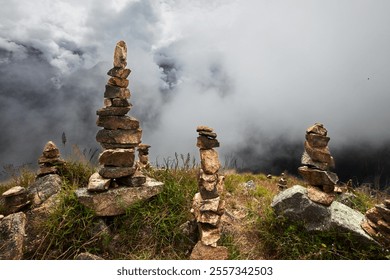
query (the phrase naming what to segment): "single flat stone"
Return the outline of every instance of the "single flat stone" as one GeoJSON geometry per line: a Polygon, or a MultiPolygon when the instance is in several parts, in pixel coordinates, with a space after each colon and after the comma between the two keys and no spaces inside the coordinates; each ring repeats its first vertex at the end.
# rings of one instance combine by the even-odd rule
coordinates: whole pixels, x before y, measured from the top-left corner
{"type": "Polygon", "coordinates": [[[144,154],[148,154],[148,151],[151,146],[151,145],[146,144],[142,143],[140,144],[139,144],[138,148],[137,148],[139,152],[143,152],[144,154]]]}
{"type": "Polygon", "coordinates": [[[108,189],[110,185],[111,179],[106,179],[101,176],[98,172],[96,172],[90,176],[87,188],[88,191],[93,192],[102,192],[108,190],[108,189]]]}
{"type": "Polygon", "coordinates": [[[219,196],[217,186],[218,181],[218,177],[216,174],[212,175],[208,175],[201,170],[200,171],[198,182],[198,187],[201,195],[203,199],[211,199],[215,198],[219,196]]]}
{"type": "Polygon", "coordinates": [[[102,167],[99,171],[98,173],[104,178],[109,179],[119,178],[133,175],[135,172],[135,168],[133,167],[102,167]]]}
{"type": "Polygon", "coordinates": [[[217,138],[217,134],[213,132],[209,132],[201,131],[199,133],[200,136],[205,136],[209,138],[213,139],[217,138]]]}
{"type": "Polygon", "coordinates": [[[107,107],[97,110],[96,114],[100,116],[123,116],[127,114],[130,111],[131,107],[131,106],[127,106],[129,107],[107,107]]]}
{"type": "Polygon", "coordinates": [[[198,223],[198,226],[200,234],[200,241],[204,243],[202,244],[209,245],[215,247],[217,242],[220,238],[221,236],[221,232],[220,227],[217,227],[207,224],[198,223]]]}
{"type": "Polygon", "coordinates": [[[112,106],[117,107],[130,107],[131,109],[132,105],[127,99],[116,98],[111,99],[112,101],[112,106]]]}
{"type": "Polygon", "coordinates": [[[382,217],[378,210],[374,207],[366,211],[365,215],[367,219],[371,220],[372,222],[377,223],[382,217]]]}
{"type": "Polygon", "coordinates": [[[315,123],[314,125],[309,127],[306,131],[307,134],[316,134],[318,135],[327,136],[327,131],[323,124],[319,123],[315,123]]]}
{"type": "Polygon", "coordinates": [[[205,150],[201,149],[200,151],[201,167],[203,171],[207,174],[213,174],[217,173],[221,166],[219,160],[217,151],[213,149],[207,149],[205,150]]]}
{"type": "Polygon", "coordinates": [[[316,169],[313,169],[306,166],[303,166],[298,168],[299,173],[301,174],[304,179],[304,180],[308,182],[308,184],[315,186],[334,185],[337,183],[338,179],[337,175],[335,173],[316,169]]]}
{"type": "Polygon", "coordinates": [[[365,219],[361,224],[362,229],[372,237],[374,237],[375,238],[377,234],[377,231],[369,225],[369,224],[365,219]]]}
{"type": "Polygon", "coordinates": [[[128,176],[119,178],[116,180],[117,182],[120,186],[137,187],[144,185],[146,182],[147,177],[141,173],[137,171],[131,176],[128,176]]]}
{"type": "Polygon", "coordinates": [[[114,61],[113,63],[114,67],[121,68],[125,68],[127,64],[126,59],[127,61],[127,47],[125,42],[123,41],[119,41],[116,45],[114,53],[114,61]]]}
{"type": "Polygon", "coordinates": [[[332,156],[331,157],[329,149],[327,146],[323,148],[315,148],[311,147],[309,143],[306,141],[305,140],[304,146],[305,150],[311,159],[316,162],[326,163],[328,166],[333,167],[334,165],[334,160],[332,156]]]}
{"type": "Polygon", "coordinates": [[[311,134],[306,134],[306,139],[312,148],[323,148],[327,147],[328,143],[330,139],[329,137],[316,134],[313,134],[309,133],[311,134]]]}
{"type": "Polygon", "coordinates": [[[59,157],[48,158],[43,156],[40,156],[38,159],[38,163],[41,164],[59,165],[65,164],[64,163],[65,161],[59,157]]]}
{"type": "Polygon", "coordinates": [[[216,226],[220,223],[221,219],[221,215],[219,215],[215,212],[211,211],[200,211],[200,215],[197,219],[198,222],[205,224],[209,224],[215,226],[216,226]]]}
{"type": "Polygon", "coordinates": [[[385,201],[383,202],[386,208],[390,209],[390,199],[385,199],[387,200],[383,200],[385,201]]]}
{"type": "Polygon", "coordinates": [[[192,251],[190,256],[190,260],[227,260],[228,258],[228,250],[226,247],[220,246],[216,246],[216,247],[205,245],[200,241],[195,245],[195,246],[192,251]]]}
{"type": "Polygon", "coordinates": [[[24,187],[18,186],[14,186],[16,187],[13,187],[3,193],[2,196],[5,197],[17,196],[18,195],[23,194],[27,191],[26,190],[24,187]]]}
{"type": "Polygon", "coordinates": [[[119,130],[111,130],[103,129],[99,131],[98,132],[96,136],[96,140],[101,143],[116,144],[133,144],[137,145],[141,143],[142,131],[141,129],[135,129],[127,130],[123,129],[119,130]]]}
{"type": "Polygon", "coordinates": [[[139,122],[136,118],[129,116],[99,116],[96,122],[97,126],[102,127],[109,130],[125,129],[126,130],[130,129],[131,130],[135,130],[139,128],[140,127],[139,122]]]}
{"type": "Polygon", "coordinates": [[[104,98],[115,98],[126,99],[130,98],[131,95],[129,89],[111,85],[109,84],[105,85],[106,89],[104,93],[104,98]]]}
{"type": "Polygon", "coordinates": [[[201,149],[210,149],[215,148],[220,146],[220,144],[218,140],[216,139],[211,139],[205,136],[200,135],[202,136],[197,137],[197,147],[201,149]]]}
{"type": "Polygon", "coordinates": [[[89,193],[86,188],[80,188],[75,191],[77,197],[80,203],[94,211],[97,216],[115,216],[125,214],[127,208],[133,204],[140,201],[146,200],[156,195],[162,191],[163,187],[163,183],[147,177],[146,183],[140,187],[122,187],[111,189],[105,192],[99,193],[89,193]]]}
{"type": "Polygon", "coordinates": [[[308,166],[323,170],[327,170],[332,167],[334,167],[335,166],[331,166],[327,163],[326,163],[315,161],[312,160],[306,151],[304,151],[301,158],[301,163],[308,166]]]}
{"type": "Polygon", "coordinates": [[[390,234],[390,224],[383,220],[379,220],[377,224],[380,231],[386,234],[390,234]]]}
{"type": "Polygon", "coordinates": [[[386,208],[384,205],[375,205],[375,207],[379,213],[383,218],[385,221],[390,222],[390,209],[386,208]]]}
{"type": "Polygon", "coordinates": [[[123,88],[127,88],[129,84],[129,80],[116,77],[112,77],[108,80],[108,84],[114,86],[120,87],[123,88]]]}
{"type": "Polygon", "coordinates": [[[99,156],[99,162],[100,164],[105,166],[122,167],[131,167],[134,165],[134,161],[135,157],[134,149],[107,149],[102,152],[99,156]]]}
{"type": "Polygon", "coordinates": [[[49,174],[51,175],[44,176],[37,179],[33,184],[29,186],[27,190],[30,198],[32,201],[33,206],[41,205],[41,204],[52,196],[60,191],[62,187],[62,181],[60,176],[56,174],[49,174]]]}
{"type": "Polygon", "coordinates": [[[201,126],[203,125],[199,126],[198,126],[196,130],[198,132],[213,132],[213,128],[211,128],[207,126],[201,126]]]}
{"type": "Polygon", "coordinates": [[[109,143],[100,143],[103,148],[106,149],[134,149],[139,145],[135,143],[133,144],[127,144],[109,143]]]}
{"type": "Polygon", "coordinates": [[[56,166],[40,166],[40,168],[37,175],[39,177],[45,176],[51,174],[55,174],[57,173],[57,169],[56,166]]]}
{"type": "Polygon", "coordinates": [[[326,193],[315,187],[311,186],[310,186],[306,189],[308,189],[308,195],[309,199],[315,202],[328,206],[335,200],[335,195],[333,194],[326,193]]]}
{"type": "Polygon", "coordinates": [[[112,77],[116,77],[120,78],[125,79],[128,77],[131,72],[131,70],[129,69],[119,67],[115,67],[111,69],[107,72],[107,76],[108,75],[112,77]]]}

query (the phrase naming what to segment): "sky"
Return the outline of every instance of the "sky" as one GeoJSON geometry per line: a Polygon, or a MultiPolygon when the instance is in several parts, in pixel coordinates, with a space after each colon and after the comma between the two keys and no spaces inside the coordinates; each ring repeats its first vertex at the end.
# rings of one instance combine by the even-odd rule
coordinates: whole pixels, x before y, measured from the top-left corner
{"type": "Polygon", "coordinates": [[[11,0],[2,5],[0,14],[0,166],[29,164],[35,165],[45,143],[51,139],[58,145],[64,157],[71,155],[71,145],[76,145],[88,155],[100,147],[96,140],[96,110],[102,107],[104,86],[108,79],[107,72],[112,66],[113,52],[117,41],[125,40],[128,50],[128,66],[132,71],[129,86],[133,108],[129,114],[139,119],[143,130],[143,142],[151,145],[150,161],[160,163],[177,153],[198,156],[196,145],[196,125],[206,125],[212,127],[218,135],[220,160],[246,170],[277,173],[287,170],[294,172],[299,164],[306,128],[316,122],[324,123],[331,139],[329,146],[336,163],[336,170],[345,179],[365,173],[390,178],[390,169],[388,162],[390,138],[389,122],[390,50],[390,2],[383,0],[246,0],[199,0],[195,1],[173,0],[88,0],[84,1],[68,0],[11,0]],[[60,142],[63,131],[67,139],[65,146],[60,142]]]}

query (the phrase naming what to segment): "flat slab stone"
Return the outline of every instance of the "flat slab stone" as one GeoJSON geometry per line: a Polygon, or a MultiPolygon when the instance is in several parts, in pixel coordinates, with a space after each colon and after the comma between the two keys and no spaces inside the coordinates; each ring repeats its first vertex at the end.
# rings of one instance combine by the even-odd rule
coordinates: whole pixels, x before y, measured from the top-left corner
{"type": "Polygon", "coordinates": [[[112,85],[107,84],[106,87],[106,89],[104,93],[104,98],[115,98],[126,99],[130,98],[131,95],[129,89],[112,85]]]}
{"type": "Polygon", "coordinates": [[[120,67],[115,67],[111,69],[107,72],[107,76],[108,75],[112,77],[116,77],[120,78],[125,79],[128,77],[132,70],[120,67]]]}
{"type": "Polygon", "coordinates": [[[100,116],[123,116],[127,114],[130,111],[131,107],[132,106],[129,106],[125,107],[107,107],[97,110],[96,114],[100,116]]]}
{"type": "Polygon", "coordinates": [[[141,143],[142,131],[141,129],[127,130],[122,129],[118,130],[113,130],[101,129],[103,130],[99,130],[96,136],[96,140],[100,143],[115,144],[128,144],[137,145],[141,143]]]}
{"type": "Polygon", "coordinates": [[[7,197],[16,196],[22,194],[26,192],[26,189],[24,187],[18,186],[14,186],[16,187],[11,188],[3,193],[2,195],[3,197],[7,197]]]}
{"type": "Polygon", "coordinates": [[[217,173],[221,166],[220,161],[219,163],[218,153],[216,150],[212,149],[200,149],[201,169],[207,174],[213,174],[217,173]]]}
{"type": "Polygon", "coordinates": [[[335,200],[335,195],[333,194],[326,193],[313,186],[309,186],[308,189],[308,195],[309,199],[315,202],[328,206],[335,200]]]}
{"type": "Polygon", "coordinates": [[[311,185],[315,186],[334,185],[338,182],[338,178],[336,174],[332,172],[319,170],[317,169],[313,169],[306,166],[303,166],[298,168],[299,173],[301,174],[305,181],[306,181],[311,185]]]}
{"type": "Polygon", "coordinates": [[[163,183],[155,180],[148,177],[144,185],[139,187],[121,187],[113,189],[109,189],[107,192],[99,193],[91,193],[87,191],[87,188],[81,188],[76,190],[75,193],[80,203],[94,211],[97,216],[115,216],[124,214],[127,208],[136,202],[148,199],[156,195],[162,191],[163,187],[163,183]]]}
{"type": "Polygon", "coordinates": [[[103,127],[106,129],[116,130],[117,129],[129,129],[134,130],[139,128],[140,127],[139,122],[136,118],[128,116],[99,116],[96,123],[98,127],[103,127]]]}
{"type": "Polygon", "coordinates": [[[108,166],[123,167],[132,167],[134,164],[135,155],[134,153],[134,149],[108,149],[104,151],[99,155],[99,163],[102,165],[108,166]]]}

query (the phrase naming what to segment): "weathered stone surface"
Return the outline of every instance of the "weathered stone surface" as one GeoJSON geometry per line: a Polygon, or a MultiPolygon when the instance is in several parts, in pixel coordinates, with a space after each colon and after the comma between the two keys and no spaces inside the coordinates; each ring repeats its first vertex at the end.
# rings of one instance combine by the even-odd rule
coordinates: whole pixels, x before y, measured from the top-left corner
{"type": "Polygon", "coordinates": [[[305,140],[304,146],[305,150],[312,160],[318,162],[326,163],[328,166],[333,167],[334,165],[334,160],[332,156],[331,157],[329,149],[327,146],[323,148],[315,148],[311,147],[309,143],[306,141],[305,140]]]}
{"type": "Polygon", "coordinates": [[[116,77],[120,78],[125,79],[128,77],[132,70],[119,67],[115,67],[111,69],[107,72],[107,76],[108,75],[112,77],[116,77]]]}
{"type": "Polygon", "coordinates": [[[315,187],[309,186],[308,189],[308,196],[312,201],[328,206],[335,200],[335,195],[326,193],[315,187]]]}
{"type": "Polygon", "coordinates": [[[207,211],[218,212],[220,204],[220,197],[215,197],[217,198],[210,199],[206,199],[202,200],[202,202],[200,206],[200,211],[205,212],[203,211],[207,211]]]}
{"type": "Polygon", "coordinates": [[[217,151],[213,149],[201,149],[200,151],[201,167],[203,171],[207,174],[213,174],[217,173],[221,166],[219,160],[217,151]]]}
{"type": "Polygon", "coordinates": [[[0,221],[0,241],[1,239],[0,248],[0,260],[18,260],[22,259],[23,255],[23,247],[25,231],[26,220],[26,216],[23,212],[19,212],[7,216],[0,221]]]}
{"type": "Polygon", "coordinates": [[[112,77],[108,80],[108,84],[114,86],[120,87],[123,88],[127,88],[129,84],[129,80],[116,77],[112,77]]]}
{"type": "Polygon", "coordinates": [[[4,215],[0,215],[0,222],[4,217],[4,215]]]}
{"type": "Polygon", "coordinates": [[[56,174],[58,171],[56,166],[45,166],[43,165],[42,167],[41,165],[37,175],[38,177],[42,177],[50,174],[56,174]]]}
{"type": "Polygon", "coordinates": [[[125,68],[127,64],[126,59],[127,61],[127,47],[125,42],[123,41],[119,41],[116,45],[114,53],[114,61],[113,63],[114,67],[121,68],[125,68]]]}
{"type": "Polygon", "coordinates": [[[142,143],[140,145],[139,143],[138,150],[138,151],[145,155],[149,154],[148,153],[148,151],[151,146],[151,145],[146,144],[142,143]]]}
{"type": "Polygon", "coordinates": [[[205,174],[201,169],[200,172],[198,184],[198,185],[200,193],[203,199],[211,199],[215,198],[219,196],[217,186],[218,180],[218,176],[214,174],[215,175],[211,175],[205,174]]]}
{"type": "Polygon", "coordinates": [[[196,130],[198,132],[213,132],[213,129],[207,126],[198,126],[196,130]]]}
{"type": "Polygon", "coordinates": [[[330,167],[328,163],[325,163],[313,161],[307,153],[308,152],[304,151],[301,158],[301,163],[310,167],[314,167],[318,169],[324,170],[328,170],[331,166],[330,167]]]}
{"type": "Polygon", "coordinates": [[[139,122],[136,118],[128,116],[99,116],[96,122],[97,126],[104,127],[105,129],[114,130],[119,129],[132,130],[136,130],[140,127],[139,122]]]}
{"type": "Polygon", "coordinates": [[[101,165],[117,167],[131,167],[134,165],[134,161],[135,157],[134,149],[107,149],[102,152],[99,156],[99,162],[101,165]]]}
{"type": "Polygon", "coordinates": [[[139,145],[137,144],[126,144],[110,143],[100,143],[103,148],[108,149],[133,149],[137,147],[139,145]]]}
{"type": "Polygon", "coordinates": [[[138,187],[144,185],[146,182],[146,176],[141,173],[137,171],[133,174],[135,175],[119,178],[117,180],[118,184],[120,185],[132,187],[138,187]]]}
{"type": "Polygon", "coordinates": [[[130,98],[131,95],[129,89],[111,85],[109,84],[105,85],[106,89],[104,93],[104,98],[115,98],[126,99],[130,98]]]}
{"type": "Polygon", "coordinates": [[[131,109],[132,105],[127,99],[116,98],[111,99],[112,102],[112,106],[119,107],[130,107],[131,109]]]}
{"type": "Polygon", "coordinates": [[[29,196],[33,206],[39,205],[49,198],[51,196],[57,193],[61,190],[62,185],[62,181],[59,175],[55,174],[51,174],[53,175],[49,175],[42,177],[38,178],[33,184],[29,186],[27,190],[29,194],[29,196]]]}
{"type": "Polygon", "coordinates": [[[228,250],[226,247],[220,246],[215,247],[211,246],[204,245],[200,240],[194,247],[190,256],[190,260],[227,260],[228,258],[228,250]]]}
{"type": "Polygon", "coordinates": [[[93,192],[100,192],[105,191],[109,188],[111,180],[103,178],[98,172],[96,172],[90,176],[87,188],[88,191],[93,192]]]}
{"type": "Polygon", "coordinates": [[[110,179],[118,178],[122,177],[129,176],[133,175],[135,172],[135,168],[133,167],[114,167],[104,166],[106,167],[102,167],[98,172],[103,178],[110,179]]]}
{"type": "Polygon", "coordinates": [[[75,192],[80,202],[87,207],[93,210],[97,216],[114,216],[124,214],[126,209],[134,203],[139,201],[144,200],[156,195],[162,191],[163,183],[154,180],[149,177],[143,186],[130,188],[126,187],[121,187],[113,189],[110,189],[106,192],[91,194],[84,188],[79,189],[75,192]]]}
{"type": "Polygon", "coordinates": [[[375,207],[378,212],[385,221],[390,222],[390,209],[386,208],[383,204],[381,205],[375,205],[375,207]]]}
{"type": "Polygon", "coordinates": [[[86,252],[85,253],[81,253],[76,256],[75,259],[76,260],[104,260],[104,259],[96,255],[86,252]]]}
{"type": "Polygon", "coordinates": [[[28,199],[27,195],[25,194],[21,194],[21,195],[6,197],[1,197],[0,200],[0,213],[6,215],[7,215],[18,212],[24,210],[26,206],[27,206],[31,203],[28,199]]]}
{"type": "Polygon", "coordinates": [[[101,143],[112,144],[127,144],[138,145],[141,141],[142,131],[141,129],[133,130],[123,130],[125,129],[117,130],[111,130],[103,129],[99,131],[98,132],[96,136],[96,140],[101,143]]]}
{"type": "Polygon", "coordinates": [[[112,103],[112,99],[108,98],[104,98],[103,104],[105,107],[109,107],[113,105],[112,103]]]}
{"type": "Polygon", "coordinates": [[[307,134],[315,134],[323,136],[327,136],[327,131],[325,127],[320,123],[315,123],[314,125],[309,127],[306,131],[307,134]]]}
{"type": "Polygon", "coordinates": [[[57,147],[52,141],[48,141],[44,147],[43,152],[43,156],[49,158],[59,157],[60,155],[59,149],[57,147]]]}
{"type": "Polygon", "coordinates": [[[38,158],[38,163],[41,164],[42,164],[59,165],[64,164],[64,160],[58,157],[53,158],[49,158],[42,156],[38,158]]]}
{"type": "Polygon", "coordinates": [[[220,238],[221,230],[220,232],[220,227],[215,227],[208,224],[198,223],[199,230],[200,236],[200,241],[204,243],[202,244],[209,245],[215,247],[217,242],[220,238]]]}
{"type": "Polygon", "coordinates": [[[201,149],[210,149],[215,148],[220,146],[220,144],[218,140],[216,139],[211,139],[205,136],[199,136],[197,139],[197,147],[201,149]]]}
{"type": "Polygon", "coordinates": [[[129,107],[108,107],[102,108],[97,110],[96,114],[100,116],[123,116],[125,115],[130,111],[131,107],[132,106],[127,106],[129,107]]]}
{"type": "Polygon", "coordinates": [[[365,220],[364,220],[361,225],[362,229],[371,236],[375,238],[376,234],[377,236],[377,231],[369,225],[369,223],[365,220]]]}
{"type": "Polygon", "coordinates": [[[329,137],[315,134],[306,134],[306,139],[310,146],[314,148],[323,148],[327,147],[328,143],[330,139],[329,137]]]}
{"type": "Polygon", "coordinates": [[[204,136],[209,138],[212,139],[216,139],[217,135],[216,133],[212,132],[200,131],[199,134],[200,136],[204,136]]]}
{"type": "Polygon", "coordinates": [[[218,176],[216,187],[218,194],[222,194],[224,191],[224,186],[225,176],[219,175],[218,176]]]}
{"type": "Polygon", "coordinates": [[[207,224],[211,225],[216,226],[220,223],[222,217],[215,212],[211,211],[200,211],[200,215],[197,217],[197,221],[200,223],[207,224]]]}
{"type": "Polygon", "coordinates": [[[18,186],[14,186],[16,187],[13,187],[9,189],[3,193],[2,194],[3,197],[8,197],[20,195],[26,192],[26,189],[24,187],[18,186]]]}
{"type": "Polygon", "coordinates": [[[141,154],[137,157],[139,157],[139,161],[143,164],[147,164],[149,162],[149,158],[148,155],[143,155],[141,154]]]}
{"type": "Polygon", "coordinates": [[[390,209],[390,199],[387,199],[383,202],[386,208],[390,209]]]}
{"type": "Polygon", "coordinates": [[[390,234],[390,224],[383,220],[379,220],[377,223],[379,230],[383,232],[383,233],[390,234]]]}
{"type": "Polygon", "coordinates": [[[337,175],[335,173],[327,171],[323,171],[321,170],[308,168],[307,166],[303,166],[298,168],[299,173],[300,173],[305,180],[311,185],[316,186],[330,185],[334,185],[337,183],[338,179],[337,175]]]}
{"type": "Polygon", "coordinates": [[[373,208],[369,208],[371,209],[367,210],[365,214],[367,218],[371,220],[372,222],[377,223],[382,217],[379,213],[377,209],[375,207],[373,208]]]}
{"type": "Polygon", "coordinates": [[[347,206],[335,201],[328,207],[316,203],[310,200],[307,195],[307,191],[304,187],[296,185],[275,196],[271,205],[277,214],[296,222],[303,222],[307,230],[320,230],[324,231],[331,230],[336,230],[340,232],[350,233],[361,241],[370,244],[376,244],[374,240],[361,229],[360,225],[364,218],[363,214],[347,206]]]}

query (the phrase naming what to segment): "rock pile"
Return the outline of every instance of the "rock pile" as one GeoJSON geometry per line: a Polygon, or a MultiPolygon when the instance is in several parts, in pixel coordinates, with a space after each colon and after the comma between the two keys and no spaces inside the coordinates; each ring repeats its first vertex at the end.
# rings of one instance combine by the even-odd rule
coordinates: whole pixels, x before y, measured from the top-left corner
{"type": "MultiPolygon", "coordinates": [[[[87,189],[80,189],[76,191],[79,201],[83,204],[94,209],[98,216],[110,216],[123,214],[129,203],[155,195],[161,191],[162,183],[157,182],[147,178],[141,172],[137,171],[135,161],[135,150],[141,142],[142,131],[138,120],[131,116],[126,115],[130,110],[132,106],[128,99],[131,95],[128,86],[129,82],[127,78],[132,70],[127,68],[127,48],[124,40],[117,43],[114,53],[114,58],[113,67],[107,73],[110,77],[105,87],[104,98],[104,107],[97,111],[98,118],[96,124],[100,127],[104,127],[96,134],[96,139],[105,150],[99,156],[99,162],[102,166],[99,171],[95,173],[90,177],[87,189]],[[147,190],[135,189],[129,190],[129,187],[136,188],[142,188],[147,187],[147,190]],[[108,192],[111,188],[112,192],[108,192]]],[[[144,145],[140,149],[147,153],[148,145],[144,145]]],[[[145,156],[142,156],[142,162],[145,162],[145,156]]]]}
{"type": "Polygon", "coordinates": [[[361,227],[371,236],[378,241],[385,244],[386,246],[390,246],[390,199],[386,199],[383,204],[379,204],[372,208],[367,211],[365,215],[366,219],[362,222],[361,227]]]}
{"type": "Polygon", "coordinates": [[[26,206],[30,204],[30,202],[26,188],[20,186],[16,186],[12,188],[3,193],[1,198],[0,205],[2,209],[0,209],[1,213],[7,215],[20,211],[26,206]]]}
{"type": "Polygon", "coordinates": [[[309,185],[314,186],[309,188],[309,197],[315,201],[326,205],[331,203],[334,198],[333,193],[335,185],[339,179],[335,173],[329,171],[329,169],[334,167],[334,160],[330,153],[328,146],[328,143],[330,139],[327,135],[327,131],[323,125],[324,124],[317,123],[306,130],[306,140],[304,144],[304,152],[301,159],[302,166],[298,168],[299,172],[308,183],[309,185]],[[324,195],[326,196],[326,201],[323,200],[324,195]],[[323,197],[319,199],[318,197],[323,197]]]}
{"type": "Polygon", "coordinates": [[[42,154],[39,158],[38,161],[40,168],[38,173],[38,177],[40,176],[44,176],[50,174],[55,174],[58,172],[57,167],[64,164],[64,160],[62,159],[61,159],[59,150],[53,141],[48,141],[44,147],[42,154]]]}
{"type": "Polygon", "coordinates": [[[220,197],[224,187],[224,176],[219,175],[220,164],[217,151],[213,149],[220,146],[216,138],[217,134],[213,132],[213,129],[205,126],[198,126],[196,131],[200,134],[197,140],[197,146],[200,150],[201,167],[199,172],[198,183],[199,192],[195,194],[191,211],[197,222],[200,235],[200,239],[194,248],[191,254],[191,259],[227,259],[227,248],[221,246],[217,246],[217,242],[220,238],[221,232],[221,217],[224,213],[225,209],[225,202],[220,197]]]}
{"type": "Polygon", "coordinates": [[[283,173],[281,173],[281,176],[279,180],[277,185],[279,189],[279,191],[283,191],[283,190],[287,189],[287,181],[285,177],[285,174],[283,173]]]}
{"type": "Polygon", "coordinates": [[[138,156],[137,169],[142,170],[151,168],[150,167],[149,156],[149,148],[152,146],[145,144],[139,144],[138,149],[138,156]]]}

